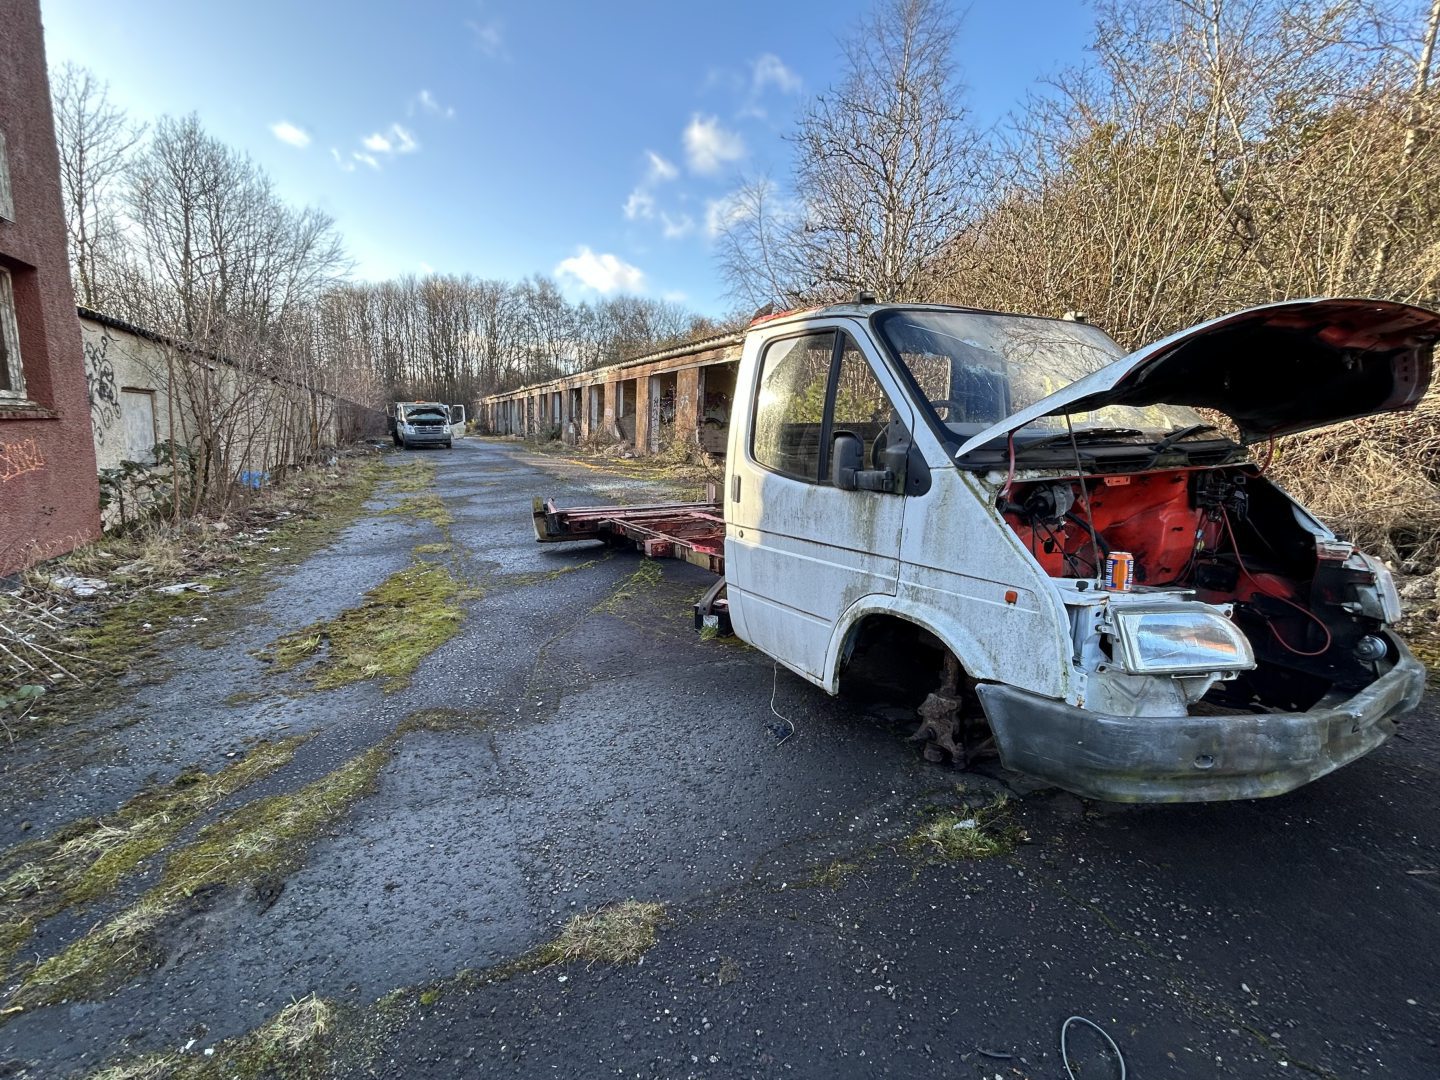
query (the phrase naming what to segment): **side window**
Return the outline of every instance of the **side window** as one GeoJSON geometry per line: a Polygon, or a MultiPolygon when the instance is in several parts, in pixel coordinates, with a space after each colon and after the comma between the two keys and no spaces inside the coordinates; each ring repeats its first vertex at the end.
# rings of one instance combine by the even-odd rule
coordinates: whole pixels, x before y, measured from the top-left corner
{"type": "Polygon", "coordinates": [[[10,275],[7,270],[0,268],[0,398],[22,399],[25,395],[25,386],[19,346],[19,336],[10,275]]]}
{"type": "Polygon", "coordinates": [[[819,481],[824,409],[835,340],[834,330],[772,342],[762,356],[751,450],[757,462],[778,473],[811,482],[819,481]]]}
{"type": "Polygon", "coordinates": [[[877,379],[866,357],[854,343],[847,338],[840,361],[831,429],[832,433],[848,432],[860,438],[865,447],[865,461],[871,468],[875,466],[874,451],[877,440],[883,433],[892,442],[894,433],[890,425],[899,423],[898,414],[877,379]]]}
{"type": "Polygon", "coordinates": [[[16,221],[15,213],[4,131],[0,129],[0,220],[16,221]]]}

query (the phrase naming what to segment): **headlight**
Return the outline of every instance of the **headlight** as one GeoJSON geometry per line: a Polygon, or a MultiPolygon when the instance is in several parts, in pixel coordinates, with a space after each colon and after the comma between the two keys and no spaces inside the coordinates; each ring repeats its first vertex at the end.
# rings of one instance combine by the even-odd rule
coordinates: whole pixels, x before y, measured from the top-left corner
{"type": "MultiPolygon", "coordinates": [[[[1378,601],[1378,612],[1364,611],[1365,614],[1380,618],[1385,624],[1394,624],[1401,619],[1403,612],[1401,600],[1391,572],[1380,561],[1362,553],[1360,557],[1373,577],[1378,601]]],[[[1362,609],[1368,607],[1363,589],[1359,590],[1362,609]]]]}
{"type": "Polygon", "coordinates": [[[1135,610],[1112,609],[1110,616],[1119,653],[1117,657],[1125,671],[1131,674],[1170,674],[1249,670],[1256,666],[1252,648],[1247,638],[1222,612],[1201,603],[1135,610]]]}

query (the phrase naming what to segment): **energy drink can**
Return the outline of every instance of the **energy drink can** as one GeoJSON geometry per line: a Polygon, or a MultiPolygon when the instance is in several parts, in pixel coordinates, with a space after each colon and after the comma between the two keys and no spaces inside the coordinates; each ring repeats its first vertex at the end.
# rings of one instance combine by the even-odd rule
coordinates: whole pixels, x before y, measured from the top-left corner
{"type": "Polygon", "coordinates": [[[1107,590],[1117,592],[1127,592],[1132,590],[1134,579],[1134,556],[1127,552],[1111,551],[1107,558],[1104,586],[1107,590]]]}

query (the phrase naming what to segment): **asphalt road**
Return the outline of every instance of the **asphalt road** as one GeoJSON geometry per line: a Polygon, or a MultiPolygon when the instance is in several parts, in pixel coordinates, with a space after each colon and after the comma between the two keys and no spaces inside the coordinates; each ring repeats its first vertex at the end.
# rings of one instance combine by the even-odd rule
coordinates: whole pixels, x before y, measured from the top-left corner
{"type": "MultiPolygon", "coordinates": [[[[441,534],[428,523],[379,516],[384,499],[329,547],[281,577],[267,599],[207,648],[180,639],[167,664],[103,719],[79,763],[21,759],[8,769],[0,809],[39,836],[82,814],[101,813],[193,764],[214,768],[256,738],[316,730],[289,766],[242,793],[241,801],[298,788],[383,738],[410,712],[435,705],[474,710],[482,729],[407,734],[377,783],[265,905],[241,895],[208,905],[176,932],[165,964],[103,1000],[38,1008],[0,1026],[0,1076],[62,1076],[147,1050],[202,1049],[259,1025],[285,1003],[314,991],[372,1017],[366,1007],[392,990],[432,986],[344,1036],[338,1071],[401,1077],[1064,1077],[1057,1037],[1066,1016],[1090,1017],[1119,1042],[1133,1077],[1440,1077],[1440,745],[1433,694],[1396,739],[1368,758],[1289,796],[1251,803],[1143,808],[1098,806],[997,773],[973,776],[921,761],[896,710],[827,697],[747,648],[695,636],[688,606],[709,581],[701,570],[666,562],[652,582],[635,554],[589,545],[539,548],[529,533],[530,497],[547,493],[574,505],[665,496],[641,482],[501,444],[467,441],[424,457],[438,466],[437,490],[453,515],[451,566],[478,589],[460,633],[426,660],[409,688],[388,694],[371,682],[305,695],[250,655],[279,634],[350,606],[441,534]],[[549,940],[571,914],[626,897],[665,902],[670,917],[639,965],[551,967],[485,985],[445,979],[502,964],[549,940]],[[1012,788],[1028,842],[1002,858],[954,864],[917,861],[900,843],[931,805],[958,805],[957,780],[976,793],[1012,788]],[[797,732],[781,746],[770,730],[772,697],[797,732]],[[829,881],[816,872],[838,860],[855,868],[829,881]]],[[[32,947],[50,954],[108,913],[103,905],[45,925],[32,947]]],[[[1084,1078],[1118,1076],[1092,1036],[1079,1034],[1084,1078]]]]}

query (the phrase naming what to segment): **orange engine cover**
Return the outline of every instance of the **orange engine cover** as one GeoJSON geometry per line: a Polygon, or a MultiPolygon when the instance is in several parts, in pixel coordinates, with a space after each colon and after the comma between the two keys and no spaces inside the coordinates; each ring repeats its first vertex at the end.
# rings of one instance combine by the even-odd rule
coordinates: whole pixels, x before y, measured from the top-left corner
{"type": "MultiPolygon", "coordinates": [[[[1205,520],[1202,511],[1192,506],[1189,491],[1190,470],[1167,470],[1150,473],[1088,479],[1089,504],[1096,530],[1111,550],[1131,552],[1135,559],[1135,582],[1144,585],[1173,584],[1188,567],[1203,529],[1207,540],[1214,541],[1214,526],[1205,520]]],[[[1055,543],[1041,530],[1033,530],[1010,513],[1005,518],[1050,576],[1088,576],[1096,557],[1085,525],[1070,520],[1054,532],[1055,543]]],[[[1072,483],[1076,500],[1071,514],[1083,523],[1087,511],[1077,483],[1072,483]]],[[[1023,503],[1029,485],[1017,485],[1011,496],[1014,502],[1023,503]]]]}

